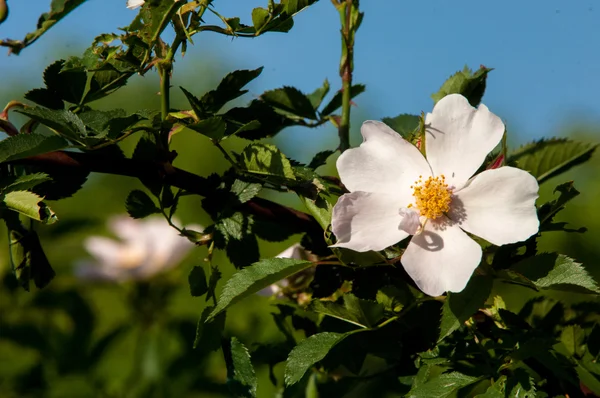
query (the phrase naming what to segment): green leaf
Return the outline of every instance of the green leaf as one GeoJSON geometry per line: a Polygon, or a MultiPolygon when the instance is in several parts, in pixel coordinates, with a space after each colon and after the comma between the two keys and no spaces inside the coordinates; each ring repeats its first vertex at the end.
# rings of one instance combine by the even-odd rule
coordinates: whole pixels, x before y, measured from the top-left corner
{"type": "Polygon", "coordinates": [[[268,23],[268,19],[270,15],[269,11],[266,9],[258,7],[259,8],[254,8],[252,12],[252,17],[253,25],[255,29],[256,32],[260,32],[264,26],[268,23]]]}
{"type": "Polygon", "coordinates": [[[214,116],[216,117],[211,117],[192,124],[186,125],[186,127],[199,133],[215,141],[221,141],[225,136],[227,125],[221,116],[214,116]]]}
{"type": "Polygon", "coordinates": [[[193,345],[193,349],[199,349],[201,352],[206,353],[214,351],[221,348],[221,336],[224,329],[226,318],[226,313],[224,312],[212,319],[207,321],[208,316],[214,308],[213,306],[207,306],[203,311],[201,316],[197,324],[195,339],[193,345]]]}
{"type": "Polygon", "coordinates": [[[514,371],[512,376],[507,379],[505,389],[505,396],[519,398],[534,398],[536,395],[535,384],[533,379],[527,371],[521,368],[519,368],[514,371]]]}
{"type": "MultiPolygon", "coordinates": [[[[323,117],[329,115],[338,109],[342,106],[342,98],[343,94],[342,91],[338,91],[327,105],[323,109],[320,113],[323,117]]],[[[350,92],[351,99],[357,96],[366,90],[366,86],[362,84],[358,84],[351,87],[350,92]]]]}
{"type": "Polygon", "coordinates": [[[35,285],[39,290],[48,285],[55,275],[55,273],[50,264],[44,252],[36,232],[25,230],[18,221],[19,227],[17,231],[15,226],[9,226],[9,234],[10,238],[9,245],[9,259],[13,270],[19,283],[25,291],[30,291],[30,280],[33,279],[35,285]]]}
{"type": "Polygon", "coordinates": [[[191,296],[195,297],[199,297],[203,295],[208,292],[208,286],[204,269],[200,266],[194,266],[190,272],[188,276],[188,280],[190,291],[191,296]]]}
{"type": "Polygon", "coordinates": [[[560,254],[550,253],[543,253],[533,257],[528,258],[520,262],[510,269],[521,274],[533,282],[538,289],[547,289],[564,290],[585,293],[600,293],[600,289],[597,283],[582,266],[581,264],[566,256],[560,254]]]}
{"type": "Polygon", "coordinates": [[[240,90],[245,86],[260,75],[264,67],[261,67],[254,70],[238,70],[230,73],[224,77],[216,89],[205,94],[200,100],[203,112],[208,113],[213,113],[217,112],[228,102],[246,93],[248,90],[240,90]]]}
{"type": "Polygon", "coordinates": [[[325,332],[313,335],[299,343],[290,353],[286,362],[285,373],[285,384],[288,386],[296,383],[302,379],[307,370],[326,356],[333,347],[345,338],[347,334],[325,332]]]}
{"type": "Polygon", "coordinates": [[[280,280],[311,266],[312,262],[285,258],[273,258],[260,261],[235,273],[226,283],[219,298],[217,306],[207,319],[210,320],[228,307],[245,298],[280,280]]]}
{"type": "Polygon", "coordinates": [[[592,329],[588,337],[587,343],[587,347],[590,354],[595,358],[600,355],[600,324],[596,324],[592,329]]]}
{"type": "Polygon", "coordinates": [[[335,151],[330,150],[326,150],[317,153],[308,165],[309,168],[314,169],[326,164],[327,160],[335,151]]]}
{"type": "MultiPolygon", "coordinates": [[[[277,134],[284,128],[300,123],[299,120],[286,117],[286,116],[276,112],[271,106],[260,100],[254,100],[246,107],[236,107],[229,110],[221,116],[228,122],[228,128],[239,130],[235,134],[245,139],[255,140],[273,136],[277,134]]],[[[226,133],[229,135],[230,131],[226,133]]]]}
{"type": "Polygon", "coordinates": [[[585,339],[585,331],[578,325],[568,325],[563,328],[561,332],[560,341],[565,347],[570,356],[574,356],[580,359],[584,355],[586,350],[585,339]]]}
{"type": "Polygon", "coordinates": [[[332,203],[333,198],[329,195],[322,193],[320,193],[315,200],[299,195],[300,198],[307,208],[311,214],[317,221],[324,230],[328,229],[331,223],[332,213],[334,205],[332,203]]]}
{"type": "Polygon", "coordinates": [[[132,190],[129,194],[126,200],[126,208],[129,215],[133,218],[143,218],[153,214],[161,212],[156,206],[151,198],[144,192],[140,190],[132,190]]]}
{"type": "Polygon", "coordinates": [[[558,185],[555,189],[553,193],[559,192],[559,197],[542,205],[538,211],[538,217],[540,221],[540,231],[545,231],[552,230],[558,226],[562,226],[564,230],[564,223],[553,223],[552,221],[555,215],[562,210],[568,202],[580,194],[578,190],[574,188],[572,181],[558,185]]]}
{"type": "Polygon", "coordinates": [[[392,118],[383,118],[382,121],[390,127],[397,132],[404,138],[408,140],[412,139],[415,131],[419,128],[420,117],[416,115],[402,114],[392,118]]]}
{"type": "Polygon", "coordinates": [[[227,369],[227,385],[233,395],[237,397],[255,397],[257,388],[257,378],[251,361],[249,352],[246,348],[236,337],[232,337],[228,344],[224,344],[223,348],[227,369]]]}
{"type": "Polygon", "coordinates": [[[226,253],[231,262],[238,268],[243,268],[258,260],[260,258],[257,239],[253,234],[252,228],[254,221],[252,215],[247,215],[241,212],[236,212],[229,216],[220,218],[214,227],[215,231],[214,237],[214,241],[217,248],[226,250],[226,253]]]}
{"type": "Polygon", "coordinates": [[[28,174],[17,177],[5,178],[0,178],[0,194],[4,192],[21,191],[29,190],[42,183],[48,181],[52,180],[48,174],[44,173],[35,173],[31,174],[28,174]]]}
{"type": "Polygon", "coordinates": [[[480,378],[465,375],[458,372],[452,372],[450,373],[445,373],[432,378],[425,383],[420,385],[409,392],[405,397],[412,398],[428,398],[432,397],[441,398],[449,397],[462,388],[478,381],[480,378]]]}
{"type": "Polygon", "coordinates": [[[466,65],[463,70],[456,73],[447,80],[443,84],[439,91],[431,96],[435,104],[445,96],[451,94],[460,94],[467,98],[470,104],[475,107],[480,103],[485,91],[487,75],[493,69],[482,66],[474,73],[466,65]]]}
{"type": "Polygon", "coordinates": [[[445,301],[442,307],[442,314],[440,328],[439,342],[456,330],[480,308],[483,306],[490,294],[492,286],[492,279],[485,276],[473,276],[464,290],[459,293],[455,293],[449,292],[445,301]]]}
{"type": "Polygon", "coordinates": [[[12,191],[0,196],[0,198],[5,207],[11,210],[15,211],[28,217],[46,224],[51,224],[59,220],[58,219],[53,211],[42,202],[42,198],[34,193],[27,191],[12,191]]]}
{"type": "Polygon", "coordinates": [[[85,0],[53,0],[51,3],[51,7],[50,11],[43,14],[39,17],[35,31],[28,33],[22,41],[12,40],[8,40],[0,41],[1,45],[10,47],[12,53],[18,54],[26,47],[32,44],[48,30],[74,9],[85,2],[85,0]]]}
{"type": "Polygon", "coordinates": [[[86,127],[81,119],[71,111],[67,110],[55,110],[37,107],[31,107],[33,108],[20,109],[16,111],[25,115],[54,130],[62,136],[73,141],[78,142],[87,135],[86,127]]]}
{"type": "Polygon", "coordinates": [[[251,144],[244,149],[241,155],[243,164],[246,170],[253,173],[281,177],[286,179],[295,180],[295,175],[289,160],[280,152],[278,148],[273,145],[263,144],[251,144]]]}
{"type": "Polygon", "coordinates": [[[312,93],[307,96],[312,105],[314,110],[317,110],[320,106],[325,96],[326,96],[330,89],[330,85],[327,79],[326,79],[321,87],[317,89],[312,93]]]}
{"type": "Polygon", "coordinates": [[[285,86],[281,88],[264,92],[261,96],[261,100],[273,107],[276,110],[287,116],[312,119],[316,121],[316,113],[309,98],[299,90],[293,87],[285,86]]]}
{"type": "Polygon", "coordinates": [[[206,118],[211,116],[217,112],[228,102],[246,93],[248,90],[240,90],[246,85],[260,75],[263,69],[262,67],[253,70],[240,70],[232,72],[224,77],[216,89],[208,92],[200,99],[198,99],[185,89],[180,87],[186,96],[198,118],[206,118]]]}
{"type": "Polygon", "coordinates": [[[115,109],[108,111],[102,111],[92,110],[81,113],[79,116],[83,123],[93,131],[93,137],[97,139],[107,137],[111,139],[117,139],[123,135],[125,131],[129,129],[142,119],[140,115],[134,114],[129,115],[122,109],[115,109]]]}
{"type": "Polygon", "coordinates": [[[583,163],[590,159],[598,144],[583,143],[561,138],[553,138],[551,139],[543,139],[523,146],[509,155],[508,160],[508,164],[515,164],[520,168],[527,171],[537,178],[538,182],[542,183],[551,178],[565,172],[575,166],[583,163]]]}
{"type": "Polygon", "coordinates": [[[310,307],[313,311],[327,315],[353,324],[363,328],[371,328],[376,326],[379,321],[383,318],[384,312],[384,307],[377,302],[358,298],[354,295],[350,293],[343,294],[343,303],[329,301],[313,300],[310,307]]]}
{"type": "Polygon", "coordinates": [[[382,305],[386,311],[398,313],[407,305],[411,297],[409,293],[405,290],[400,290],[397,286],[391,285],[387,285],[382,287],[377,291],[376,296],[376,301],[382,305]]]}
{"type": "Polygon", "coordinates": [[[262,189],[262,185],[257,183],[253,183],[245,181],[238,179],[236,179],[232,185],[230,190],[238,199],[240,204],[248,201],[257,195],[262,189]]]}
{"type": "Polygon", "coordinates": [[[63,109],[64,105],[63,100],[54,92],[46,88],[36,88],[38,89],[33,89],[24,94],[24,98],[44,107],[52,109],[63,109]]]}
{"type": "Polygon", "coordinates": [[[489,388],[484,392],[486,393],[476,395],[476,398],[505,398],[504,390],[506,382],[506,376],[502,375],[499,379],[495,380],[489,388]]]}
{"type": "Polygon", "coordinates": [[[46,136],[38,134],[19,134],[14,136],[8,137],[1,141],[0,142],[0,163],[6,162],[46,153],[62,149],[69,145],[67,141],[57,136],[46,136]]]}

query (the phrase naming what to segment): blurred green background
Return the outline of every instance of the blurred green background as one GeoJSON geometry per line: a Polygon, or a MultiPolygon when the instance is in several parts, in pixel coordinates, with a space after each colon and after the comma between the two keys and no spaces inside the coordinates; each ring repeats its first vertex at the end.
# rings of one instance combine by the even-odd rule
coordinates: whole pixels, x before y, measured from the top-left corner
{"type": "MultiPolygon", "coordinates": [[[[225,363],[220,352],[205,352],[202,347],[192,351],[196,323],[206,304],[204,298],[191,298],[187,282],[187,275],[192,266],[202,264],[207,248],[195,248],[181,264],[165,276],[140,284],[91,283],[77,280],[73,273],[73,265],[76,260],[90,257],[81,244],[90,235],[108,235],[105,222],[110,216],[125,213],[125,197],[134,188],[144,189],[139,182],[125,177],[92,174],[83,188],[74,197],[49,204],[62,221],[54,225],[38,227],[44,249],[57,274],[55,280],[44,290],[27,293],[17,287],[8,265],[6,230],[0,227],[0,273],[3,281],[0,290],[0,397],[115,397],[134,396],[157,397],[195,397],[227,396],[225,363]],[[72,228],[60,227],[68,222],[72,228]]],[[[587,233],[547,233],[541,240],[540,250],[564,253],[583,263],[590,273],[600,280],[600,182],[600,157],[597,153],[590,162],[542,185],[539,204],[553,198],[553,188],[560,183],[574,179],[576,188],[582,192],[558,217],[558,221],[568,221],[572,228],[587,227],[587,233]]],[[[271,319],[272,301],[256,295],[232,307],[227,314],[226,335],[236,335],[249,349],[259,343],[271,343],[283,339],[271,319]]],[[[173,137],[173,148],[179,155],[175,161],[176,166],[204,176],[225,170],[229,165],[204,136],[186,130],[173,137]]],[[[176,68],[173,86],[183,85],[197,96],[213,88],[227,72],[240,68],[234,56],[227,58],[203,49],[202,57],[194,57],[192,66],[176,68]]],[[[144,108],[158,108],[158,80],[150,73],[144,77],[134,76],[125,88],[95,104],[98,109],[122,108],[131,112],[144,108]]],[[[310,132],[300,129],[283,131],[274,141],[292,158],[305,161],[313,155],[313,146],[327,148],[336,146],[336,130],[329,125],[310,132]],[[311,150],[297,144],[300,133],[313,142],[311,150]],[[294,145],[285,141],[295,135],[294,145]]],[[[1,106],[12,99],[21,100],[24,92],[35,87],[15,69],[2,76],[0,102],[1,106]]],[[[600,126],[585,124],[565,113],[559,135],[589,142],[598,142],[600,126]]],[[[201,208],[199,197],[186,197],[181,201],[177,215],[184,225],[193,223],[209,226],[211,221],[201,208]]],[[[359,96],[353,112],[353,143],[360,142],[358,129],[362,120],[381,117],[377,103],[363,102],[359,96]]],[[[282,382],[282,364],[276,367],[279,387],[269,381],[268,365],[256,366],[259,377],[258,397],[274,396],[282,382]]],[[[42,51],[36,72],[38,77],[47,63],[71,55],[67,49],[36,49],[30,51],[42,51]]],[[[272,257],[300,239],[296,236],[280,244],[261,242],[261,257],[272,257]]],[[[213,262],[219,265],[226,281],[234,269],[222,253],[217,252],[213,262]]],[[[301,209],[300,203],[291,195],[262,194],[264,196],[301,209]]],[[[172,107],[185,109],[188,105],[180,91],[174,88],[172,107]]],[[[510,129],[511,148],[525,142],[526,134],[510,129]]],[[[231,138],[223,144],[230,150],[239,150],[246,144],[242,139],[231,138]]],[[[134,136],[122,143],[123,151],[129,156],[137,140],[134,136]]],[[[334,158],[319,171],[323,174],[335,175],[334,158]]],[[[250,101],[252,95],[246,95],[230,106],[250,101]]],[[[17,124],[23,121],[17,114],[11,114],[11,120],[17,124]]],[[[422,97],[430,94],[423,88],[422,97]]],[[[200,51],[193,47],[189,51],[200,51]]]]}

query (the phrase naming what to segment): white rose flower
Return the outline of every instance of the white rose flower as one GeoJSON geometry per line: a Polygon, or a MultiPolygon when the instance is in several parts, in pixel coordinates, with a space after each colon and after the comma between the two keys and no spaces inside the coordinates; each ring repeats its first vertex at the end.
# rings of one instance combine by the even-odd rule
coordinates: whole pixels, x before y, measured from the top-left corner
{"type": "Polygon", "coordinates": [[[462,95],[453,94],[443,98],[425,118],[426,133],[425,146],[427,158],[415,147],[384,123],[366,120],[361,129],[364,141],[358,148],[347,150],[336,161],[341,180],[350,192],[341,196],[333,210],[332,228],[338,242],[332,247],[342,247],[361,252],[382,250],[403,240],[409,236],[413,236],[401,259],[403,267],[421,290],[430,296],[438,296],[447,291],[461,292],[482,259],[482,249],[466,232],[480,237],[498,246],[525,240],[538,231],[539,225],[535,205],[539,187],[535,178],[525,171],[511,167],[492,169],[473,176],[483,163],[487,154],[495,148],[503,136],[505,127],[501,120],[482,104],[475,110],[462,95]]]}
{"type": "Polygon", "coordinates": [[[152,217],[142,220],[131,219],[127,216],[119,216],[109,220],[109,229],[121,240],[116,240],[98,236],[89,237],[84,242],[85,249],[94,257],[95,261],[81,261],[76,264],[76,275],[83,279],[115,281],[138,280],[148,279],[156,274],[174,268],[194,246],[187,238],[183,237],[162,218],[158,217],[152,217]]]}

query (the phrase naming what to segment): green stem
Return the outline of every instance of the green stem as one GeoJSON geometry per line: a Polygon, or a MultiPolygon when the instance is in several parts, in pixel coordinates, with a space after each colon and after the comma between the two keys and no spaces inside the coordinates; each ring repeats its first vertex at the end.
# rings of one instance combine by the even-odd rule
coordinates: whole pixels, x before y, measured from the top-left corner
{"type": "Polygon", "coordinates": [[[238,169],[238,165],[237,164],[224,148],[223,148],[219,142],[215,141],[213,141],[215,146],[222,152],[224,156],[232,165],[235,169],[238,169]]]}
{"type": "Polygon", "coordinates": [[[338,128],[338,132],[340,143],[339,149],[342,153],[350,147],[349,137],[350,133],[351,94],[353,61],[354,32],[355,28],[352,23],[353,0],[346,0],[337,6],[340,16],[342,28],[341,32],[342,38],[342,55],[340,65],[340,74],[342,81],[342,113],[340,123],[338,128]]]}

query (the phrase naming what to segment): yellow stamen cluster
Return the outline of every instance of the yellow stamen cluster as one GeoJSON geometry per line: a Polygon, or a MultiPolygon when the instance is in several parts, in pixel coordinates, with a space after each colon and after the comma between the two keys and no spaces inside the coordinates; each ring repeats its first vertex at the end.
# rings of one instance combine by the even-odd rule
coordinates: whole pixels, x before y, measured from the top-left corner
{"type": "Polygon", "coordinates": [[[425,181],[422,180],[422,176],[419,176],[419,180],[415,182],[415,186],[411,186],[414,190],[413,195],[415,198],[415,206],[419,211],[421,216],[425,216],[429,219],[436,219],[449,211],[451,200],[451,189],[448,188],[448,185],[445,181],[445,176],[442,175],[437,177],[430,177],[425,181]]]}

